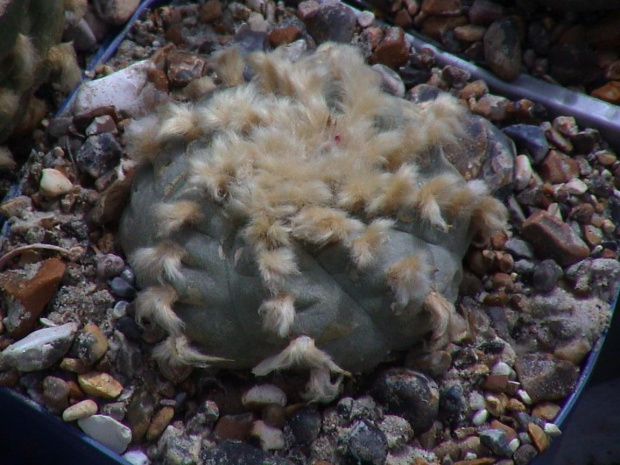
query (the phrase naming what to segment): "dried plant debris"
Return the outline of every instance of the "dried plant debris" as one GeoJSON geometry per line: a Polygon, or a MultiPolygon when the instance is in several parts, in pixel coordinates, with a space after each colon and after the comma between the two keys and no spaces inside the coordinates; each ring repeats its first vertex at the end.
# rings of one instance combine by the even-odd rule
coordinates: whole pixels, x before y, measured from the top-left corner
{"type": "Polygon", "coordinates": [[[134,181],[130,204],[121,222],[120,239],[143,289],[138,298],[136,316],[157,322],[171,336],[156,350],[160,363],[181,364],[192,363],[241,368],[252,367],[260,375],[297,365],[311,369],[310,399],[328,401],[337,393],[327,375],[322,387],[315,372],[342,374],[371,369],[392,350],[404,350],[429,334],[429,344],[437,348],[460,334],[464,326],[453,305],[461,276],[461,260],[474,236],[483,242],[506,225],[506,207],[489,195],[483,181],[465,181],[443,156],[442,143],[458,138],[463,110],[450,96],[420,106],[382,92],[380,75],[366,65],[354,47],[327,43],[293,63],[280,51],[251,54],[247,60],[254,77],[242,83],[245,64],[234,48],[220,54],[217,71],[230,86],[195,104],[170,104],[128,128],[130,154],[143,164],[134,181]]]}

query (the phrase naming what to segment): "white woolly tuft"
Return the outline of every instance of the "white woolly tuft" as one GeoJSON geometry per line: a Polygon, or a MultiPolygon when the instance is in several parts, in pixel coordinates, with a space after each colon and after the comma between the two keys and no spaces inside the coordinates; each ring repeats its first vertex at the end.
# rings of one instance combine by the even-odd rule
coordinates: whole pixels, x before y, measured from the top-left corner
{"type": "Polygon", "coordinates": [[[436,291],[430,291],[423,303],[423,309],[430,313],[432,322],[432,340],[442,340],[447,334],[447,332],[452,316],[455,312],[454,306],[436,291]]]}
{"type": "Polygon", "coordinates": [[[153,280],[157,280],[161,282],[165,280],[172,281],[179,280],[183,280],[183,276],[180,270],[183,258],[187,253],[184,248],[175,243],[169,242],[164,242],[154,247],[146,247],[140,248],[131,254],[128,260],[138,275],[150,277],[153,280]]]}
{"type": "Polygon", "coordinates": [[[422,302],[425,297],[431,290],[430,282],[430,267],[422,261],[422,257],[418,255],[413,255],[392,265],[386,272],[386,279],[388,284],[392,289],[395,294],[395,310],[398,312],[405,308],[411,301],[416,302],[422,302]]]}
{"type": "Polygon", "coordinates": [[[18,82],[18,87],[21,91],[29,88],[33,85],[37,63],[37,52],[30,38],[20,33],[17,36],[15,40],[15,44],[11,54],[14,61],[16,78],[18,82]]]}
{"type": "Polygon", "coordinates": [[[296,262],[296,258],[292,249],[285,247],[281,247],[276,249],[270,250],[262,249],[258,250],[256,259],[258,264],[260,273],[264,281],[269,288],[277,287],[287,276],[299,274],[296,262]]]}
{"type": "Polygon", "coordinates": [[[135,317],[137,322],[142,326],[144,318],[150,320],[158,325],[167,332],[174,335],[180,334],[184,327],[184,323],[175,313],[172,307],[178,298],[176,291],[170,286],[167,285],[163,286],[152,286],[141,292],[135,300],[135,317]]]}
{"type": "Polygon", "coordinates": [[[362,235],[352,240],[350,246],[350,253],[353,261],[358,267],[362,269],[372,264],[387,239],[387,235],[394,225],[396,221],[382,218],[375,220],[367,227],[362,235]]]}
{"type": "Polygon", "coordinates": [[[218,363],[230,361],[229,359],[204,355],[196,349],[190,346],[188,339],[184,336],[171,336],[157,346],[153,351],[153,358],[160,364],[174,368],[191,365],[200,366],[204,367],[214,363],[218,363]]]}
{"type": "Polygon", "coordinates": [[[188,142],[199,137],[200,133],[197,116],[193,108],[187,104],[177,104],[175,105],[169,104],[161,111],[160,118],[160,124],[157,138],[162,143],[177,138],[182,137],[188,142]]]}
{"type": "Polygon", "coordinates": [[[289,333],[295,318],[295,313],[294,300],[291,296],[286,295],[272,298],[263,302],[257,311],[263,317],[263,328],[268,331],[277,333],[282,338],[286,337],[289,333]]]}
{"type": "Polygon", "coordinates": [[[160,203],[156,205],[154,213],[160,227],[158,234],[159,237],[167,237],[181,228],[190,225],[195,224],[203,219],[203,216],[198,203],[194,201],[177,201],[169,203],[160,203]]]}
{"type": "Polygon", "coordinates": [[[290,228],[285,227],[281,221],[274,219],[267,215],[256,215],[247,225],[243,232],[245,239],[252,244],[261,244],[267,249],[271,249],[290,246],[290,228]]]}
{"type": "Polygon", "coordinates": [[[475,236],[472,241],[475,245],[484,246],[488,241],[492,235],[505,229],[508,216],[507,208],[498,200],[490,196],[486,196],[479,199],[472,212],[471,224],[475,236]]]}
{"type": "Polygon", "coordinates": [[[278,354],[263,361],[251,371],[257,376],[264,376],[274,371],[281,370],[296,366],[311,368],[325,369],[331,372],[340,374],[350,376],[350,373],[342,369],[335,364],[327,353],[321,350],[316,347],[313,339],[307,336],[299,336],[290,342],[288,346],[278,354]]]}
{"type": "Polygon", "coordinates": [[[310,372],[310,378],[306,386],[306,390],[300,395],[304,400],[310,403],[327,403],[336,398],[339,393],[341,384],[344,376],[341,374],[337,376],[336,380],[332,382],[331,377],[331,373],[328,369],[320,368],[313,368],[310,372]]]}
{"type": "Polygon", "coordinates": [[[245,64],[237,48],[235,47],[229,47],[216,54],[213,59],[212,62],[218,76],[225,86],[237,86],[243,82],[243,73],[245,66],[245,64]]]}
{"type": "Polygon", "coordinates": [[[450,200],[453,196],[454,191],[459,183],[459,179],[452,175],[443,175],[432,179],[416,192],[413,204],[419,210],[421,218],[434,226],[443,232],[447,232],[449,227],[442,215],[441,205],[447,206],[450,200]]]}
{"type": "Polygon", "coordinates": [[[292,218],[292,234],[298,239],[319,245],[323,245],[332,241],[339,242],[343,242],[349,239],[353,234],[358,233],[364,229],[364,224],[360,221],[349,217],[345,212],[330,208],[318,207],[303,208],[299,214],[292,218]]]}
{"type": "Polygon", "coordinates": [[[416,187],[416,179],[417,171],[415,167],[411,165],[402,165],[395,173],[391,174],[385,183],[384,189],[370,203],[367,208],[367,212],[372,215],[381,214],[393,214],[399,209],[412,203],[415,199],[416,187]]]}
{"type": "Polygon", "coordinates": [[[130,157],[138,162],[147,161],[152,161],[160,155],[162,150],[163,146],[158,139],[159,127],[159,119],[157,115],[150,115],[140,119],[132,121],[125,130],[125,135],[126,143],[130,157]]]}

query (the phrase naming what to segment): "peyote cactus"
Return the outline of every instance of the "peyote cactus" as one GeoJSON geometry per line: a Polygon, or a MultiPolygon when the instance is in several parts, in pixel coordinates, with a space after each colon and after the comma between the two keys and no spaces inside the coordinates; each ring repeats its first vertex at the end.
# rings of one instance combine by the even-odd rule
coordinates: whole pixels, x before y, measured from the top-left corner
{"type": "Polygon", "coordinates": [[[170,336],[155,349],[154,356],[164,365],[202,364],[233,368],[252,368],[257,376],[274,370],[300,366],[311,370],[306,398],[319,401],[334,398],[343,375],[371,369],[394,350],[403,350],[422,340],[441,345],[464,328],[453,306],[461,276],[461,260],[472,239],[483,240],[505,224],[505,207],[488,194],[483,181],[465,181],[442,154],[441,143],[458,137],[461,106],[446,96],[419,106],[382,92],[380,75],[367,66],[354,48],[329,43],[292,63],[284,50],[250,55],[247,62],[254,76],[244,83],[245,62],[234,49],[216,59],[217,74],[227,87],[194,104],[172,104],[128,127],[129,152],[143,162],[134,180],[130,203],[121,219],[120,238],[142,288],[135,305],[137,320],[149,319],[164,328],[170,336]]]}
{"type": "Polygon", "coordinates": [[[32,129],[33,122],[45,115],[45,104],[34,96],[35,89],[51,76],[64,92],[68,92],[79,82],[81,75],[71,43],[60,43],[64,28],[66,15],[70,15],[80,8],[82,2],[71,0],[58,1],[40,0],[9,0],[0,2],[0,144],[16,129],[25,132],[32,129]]]}

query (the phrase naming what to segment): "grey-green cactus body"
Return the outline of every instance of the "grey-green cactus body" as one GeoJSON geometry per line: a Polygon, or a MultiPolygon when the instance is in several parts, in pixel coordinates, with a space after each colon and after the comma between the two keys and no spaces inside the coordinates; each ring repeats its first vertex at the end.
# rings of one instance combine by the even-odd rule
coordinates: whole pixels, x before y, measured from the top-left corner
{"type": "MultiPolygon", "coordinates": [[[[366,133],[337,124],[347,121],[347,78],[343,78],[341,102],[325,104],[318,111],[330,111],[325,121],[338,129],[317,124],[327,148],[315,141],[313,131],[293,120],[299,113],[268,114],[262,121],[257,107],[237,116],[252,121],[252,126],[220,117],[211,99],[198,104],[187,113],[164,112],[134,132],[135,152],[150,152],[156,140],[158,156],[148,153],[134,180],[130,203],[121,219],[120,236],[123,248],[136,267],[144,302],[150,302],[148,292],[161,292],[183,325],[167,324],[172,338],[180,338],[219,367],[257,368],[258,374],[299,364],[324,372],[358,372],[372,369],[392,351],[405,349],[424,339],[439,340],[453,332],[458,318],[453,307],[461,277],[461,260],[474,234],[487,234],[504,221],[504,208],[482,191],[479,184],[466,183],[443,156],[434,124],[415,130],[416,118],[441,118],[442,108],[427,115],[412,104],[378,92],[379,80],[350,48],[329,45],[319,50],[319,58],[306,58],[294,66],[279,56],[261,56],[253,62],[258,76],[251,85],[271,98],[288,100],[273,104],[285,108],[296,98],[312,105],[313,90],[324,102],[328,77],[342,73],[340,66],[352,66],[378,90],[367,97],[385,105],[360,113],[370,121],[366,133]],[[322,64],[316,83],[302,84],[293,97],[277,95],[289,69],[316,69],[316,59],[322,64]],[[288,128],[301,139],[297,148],[295,139],[281,160],[264,151],[265,146],[280,150],[280,141],[263,142],[272,123],[275,133],[288,128]],[[414,139],[384,153],[363,152],[375,138],[392,135],[400,140],[414,139]],[[281,67],[283,75],[265,83],[266,66],[261,59],[281,67]],[[317,188],[303,187],[301,201],[294,187],[310,181],[315,175],[317,188]],[[165,119],[174,118],[174,134],[165,130],[165,119]],[[226,182],[201,181],[203,175],[226,182]],[[206,129],[195,132],[190,128],[203,124],[206,129]],[[239,158],[226,166],[226,156],[239,158]],[[276,90],[270,93],[263,89],[272,85],[276,90]],[[317,171],[311,163],[323,163],[317,171]],[[337,64],[344,54],[347,63],[337,64]],[[253,140],[261,150],[254,151],[253,140]]],[[[167,309],[149,309],[140,303],[143,314],[163,322],[167,309]]],[[[454,104],[445,119],[452,124],[460,111],[454,104]]],[[[191,363],[192,356],[180,354],[177,360],[191,363]]],[[[171,360],[175,345],[160,358],[171,360]]],[[[240,104],[230,88],[231,105],[240,104]]]]}

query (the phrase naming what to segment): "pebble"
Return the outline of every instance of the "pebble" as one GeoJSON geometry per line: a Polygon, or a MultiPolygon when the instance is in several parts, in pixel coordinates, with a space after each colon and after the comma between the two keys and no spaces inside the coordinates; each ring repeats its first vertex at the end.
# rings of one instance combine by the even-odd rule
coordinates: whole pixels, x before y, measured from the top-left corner
{"type": "Polygon", "coordinates": [[[527,430],[532,440],[532,442],[538,452],[541,453],[545,451],[549,445],[549,439],[548,437],[541,427],[534,423],[529,423],[527,426],[527,430]]]}
{"type": "Polygon", "coordinates": [[[288,420],[288,423],[297,441],[301,445],[309,445],[317,438],[321,430],[321,414],[316,408],[305,406],[295,411],[288,420]]]}
{"type": "Polygon", "coordinates": [[[488,429],[480,432],[480,440],[482,444],[498,456],[503,457],[511,457],[514,451],[511,449],[509,440],[508,440],[504,431],[500,429],[488,429]]]}
{"type": "Polygon", "coordinates": [[[361,11],[357,16],[357,22],[359,26],[363,28],[367,28],[369,26],[373,23],[375,19],[375,14],[370,11],[361,11]]]}
{"type": "Polygon", "coordinates": [[[504,8],[499,4],[489,0],[475,0],[468,12],[470,23],[478,25],[488,25],[504,16],[504,8]]]}
{"type": "Polygon", "coordinates": [[[483,42],[485,60],[487,64],[496,75],[502,79],[509,81],[513,80],[521,73],[521,50],[517,23],[513,19],[503,18],[495,21],[489,26],[484,35],[483,42]]]}
{"type": "Polygon", "coordinates": [[[587,184],[581,180],[575,177],[567,182],[565,186],[569,194],[578,196],[583,194],[587,192],[588,188],[587,184]]]}
{"type": "Polygon", "coordinates": [[[521,239],[515,237],[507,240],[504,245],[505,250],[509,252],[517,258],[532,259],[534,258],[534,251],[532,246],[527,242],[521,239]]]}
{"type": "Polygon", "coordinates": [[[165,429],[167,427],[174,416],[174,408],[169,406],[164,406],[154,415],[148,428],[146,434],[145,438],[148,442],[153,441],[160,436],[165,429]]]}
{"type": "Polygon", "coordinates": [[[590,251],[588,247],[575,233],[570,226],[543,210],[538,210],[527,218],[523,224],[521,230],[523,237],[531,242],[539,254],[543,257],[550,257],[563,266],[571,265],[589,256],[590,251]]]}
{"type": "Polygon", "coordinates": [[[107,115],[96,116],[88,126],[85,130],[85,135],[90,136],[99,134],[108,133],[115,135],[119,132],[118,131],[114,119],[111,115],[107,115]]]}
{"type": "Polygon", "coordinates": [[[76,96],[74,107],[74,114],[84,113],[102,107],[112,106],[132,117],[137,117],[147,113],[163,98],[148,80],[147,75],[149,70],[155,70],[156,66],[152,61],[146,60],[138,62],[102,78],[82,83],[76,96]]]}
{"type": "Polygon", "coordinates": [[[94,178],[98,178],[117,166],[120,160],[121,148],[113,134],[105,133],[88,137],[78,151],[75,158],[78,166],[81,170],[94,178]]]}
{"type": "Polygon", "coordinates": [[[477,101],[470,100],[470,109],[474,114],[479,115],[495,123],[500,122],[506,119],[507,111],[507,107],[509,100],[504,97],[490,94],[488,94],[483,96],[477,101]]]}
{"type": "Polygon", "coordinates": [[[566,270],[566,275],[573,283],[573,288],[581,294],[591,294],[606,302],[611,302],[617,292],[620,281],[620,263],[617,259],[603,258],[598,258],[594,259],[587,259],[572,266],[566,270]]]}
{"type": "Polygon", "coordinates": [[[73,184],[63,173],[55,169],[49,168],[44,168],[41,177],[39,184],[39,189],[42,195],[53,198],[66,194],[73,189],[73,184]]]}
{"type": "Polygon", "coordinates": [[[126,413],[127,408],[125,402],[113,402],[111,403],[107,403],[102,406],[100,413],[109,416],[114,419],[121,422],[125,419],[126,413]]]}
{"type": "Polygon", "coordinates": [[[385,405],[388,412],[404,417],[409,422],[416,433],[421,433],[429,429],[437,417],[439,408],[439,392],[436,382],[422,374],[405,368],[392,368],[382,372],[372,387],[373,395],[377,400],[385,405]]]}
{"type": "Polygon", "coordinates": [[[61,326],[46,328],[35,331],[24,338],[10,345],[3,350],[0,357],[0,366],[6,366],[11,367],[23,372],[39,371],[50,367],[59,361],[68,351],[73,341],[78,328],[77,323],[68,323],[61,326]]]}
{"type": "Polygon", "coordinates": [[[529,465],[532,461],[538,454],[536,450],[533,445],[527,444],[523,444],[516,450],[513,456],[514,461],[516,465],[529,465]]]}
{"type": "Polygon", "coordinates": [[[214,433],[218,438],[225,440],[238,441],[244,441],[249,437],[252,426],[254,422],[254,416],[250,413],[244,413],[246,414],[230,415],[221,416],[215,426],[214,433]]]}
{"type": "Polygon", "coordinates": [[[77,353],[79,359],[91,364],[92,364],[98,360],[105,354],[108,349],[108,341],[106,337],[98,326],[92,323],[87,323],[78,334],[74,343],[74,349],[77,353]]]}
{"type": "Polygon", "coordinates": [[[504,374],[489,374],[486,378],[482,386],[486,390],[494,392],[505,392],[509,379],[508,375],[504,374]]]}
{"type": "Polygon", "coordinates": [[[98,254],[96,257],[96,264],[97,276],[102,279],[106,280],[118,276],[122,272],[125,266],[124,260],[119,256],[115,254],[98,254]]]}
{"type": "MultiPolygon", "coordinates": [[[[263,451],[246,443],[223,441],[213,447],[207,447],[203,448],[200,454],[200,458],[204,463],[211,464],[248,464],[293,465],[294,462],[280,457],[276,457],[271,453],[263,451]]],[[[318,461],[315,465],[328,465],[318,461]]]]}
{"type": "Polygon", "coordinates": [[[171,85],[175,87],[183,87],[187,85],[192,81],[201,77],[206,73],[206,60],[192,53],[180,50],[170,52],[166,56],[166,61],[168,66],[167,71],[167,77],[171,85]]]}
{"type": "Polygon", "coordinates": [[[538,126],[525,124],[516,124],[503,128],[503,132],[515,141],[519,150],[527,150],[533,163],[536,164],[540,163],[547,155],[549,151],[549,143],[546,137],[544,130],[538,126]]]}
{"type": "Polygon", "coordinates": [[[202,445],[202,436],[194,435],[189,436],[183,435],[172,441],[167,441],[167,447],[165,448],[163,464],[172,465],[179,465],[203,463],[200,458],[202,445]]]}
{"type": "Polygon", "coordinates": [[[123,459],[128,462],[132,465],[149,465],[152,463],[148,457],[143,451],[139,450],[131,450],[126,452],[122,455],[123,459]]]}
{"type": "Polygon", "coordinates": [[[127,315],[126,315],[119,318],[116,324],[116,328],[122,333],[130,340],[135,342],[140,341],[143,333],[143,329],[135,322],[135,319],[127,315]]]}
{"type": "Polygon", "coordinates": [[[565,183],[578,176],[579,174],[579,165],[576,160],[562,153],[555,150],[550,150],[545,158],[539,165],[538,172],[543,180],[555,184],[565,183]]]}
{"type": "Polygon", "coordinates": [[[287,403],[287,398],[285,393],[277,386],[270,384],[263,384],[254,386],[243,394],[241,401],[245,407],[250,410],[259,410],[270,404],[275,404],[284,407],[287,403]]]}
{"type": "Polygon", "coordinates": [[[595,89],[591,92],[591,96],[601,99],[610,103],[616,104],[620,103],[620,82],[616,81],[610,81],[602,86],[595,89]]]}
{"type": "Polygon", "coordinates": [[[386,29],[383,39],[375,49],[371,59],[372,64],[380,63],[393,69],[397,69],[408,61],[409,57],[409,46],[406,39],[404,31],[400,28],[396,27],[390,27],[386,29]]]}
{"type": "Polygon", "coordinates": [[[268,425],[277,428],[283,428],[286,423],[286,414],[285,409],[281,406],[277,404],[269,404],[264,407],[261,412],[261,419],[268,425]]]}
{"type": "Polygon", "coordinates": [[[86,399],[66,408],[62,413],[62,417],[65,422],[70,422],[79,420],[96,414],[98,410],[98,406],[96,402],[90,399],[86,399]]]}
{"type": "Polygon", "coordinates": [[[479,426],[486,422],[488,418],[489,414],[488,410],[486,408],[482,408],[476,412],[472,418],[472,423],[477,426],[479,426]]]}
{"type": "Polygon", "coordinates": [[[131,285],[124,279],[119,276],[117,276],[108,281],[108,283],[113,294],[121,298],[125,299],[132,300],[136,297],[137,293],[135,288],[131,285]]]}
{"type": "Polygon", "coordinates": [[[532,169],[529,157],[525,155],[521,154],[515,158],[514,185],[515,190],[520,191],[527,187],[532,177],[532,169]]]}
{"type": "MultiPolygon", "coordinates": [[[[515,369],[519,377],[520,382],[534,404],[544,400],[554,400],[561,399],[568,395],[573,389],[578,378],[578,368],[571,363],[561,360],[557,360],[553,356],[541,354],[528,354],[523,356],[515,362],[515,369]]],[[[524,403],[528,404],[524,398],[518,395],[524,403]]]]}
{"type": "Polygon", "coordinates": [[[23,273],[10,271],[0,274],[0,286],[9,300],[13,300],[14,304],[8,306],[6,317],[3,321],[7,334],[12,338],[20,338],[31,332],[35,327],[39,318],[45,307],[55,294],[65,274],[66,266],[63,261],[57,258],[50,258],[40,263],[39,268],[31,279],[25,279],[23,273]]]}
{"type": "Polygon", "coordinates": [[[422,372],[434,378],[442,375],[448,370],[452,362],[452,358],[448,352],[444,351],[436,351],[426,354],[417,355],[406,360],[406,366],[422,372]]]}
{"type": "Polygon", "coordinates": [[[348,440],[348,452],[357,462],[372,465],[384,465],[387,455],[387,440],[384,433],[376,426],[367,420],[363,419],[355,423],[351,429],[348,440]]]}
{"type": "Polygon", "coordinates": [[[46,376],[43,380],[43,396],[45,403],[49,410],[55,413],[59,413],[67,408],[68,404],[70,389],[69,385],[63,380],[57,377],[51,376],[46,376]]]}
{"type": "Polygon", "coordinates": [[[544,431],[548,436],[553,437],[559,437],[562,433],[560,429],[556,424],[552,423],[546,423],[544,427],[544,431]]]}
{"type": "MultiPolygon", "coordinates": [[[[302,17],[308,31],[316,41],[319,44],[330,41],[344,43],[349,43],[354,35],[357,20],[353,10],[338,2],[332,1],[328,1],[310,9],[302,17]]],[[[298,8],[303,8],[302,4],[311,2],[301,2],[298,8]]]]}
{"type": "Polygon", "coordinates": [[[269,33],[269,41],[272,46],[275,47],[282,45],[290,44],[301,38],[303,34],[303,24],[300,24],[299,20],[295,18],[295,20],[287,19],[275,25],[269,33]]]}
{"type": "Polygon", "coordinates": [[[556,286],[558,281],[563,275],[562,269],[553,259],[546,259],[537,265],[532,276],[533,287],[540,292],[545,293],[552,291],[556,286]]]}
{"type": "Polygon", "coordinates": [[[152,394],[146,391],[140,391],[133,395],[131,400],[128,405],[126,415],[126,419],[131,429],[134,441],[139,443],[143,439],[150,425],[154,410],[155,404],[155,400],[152,394]]]}
{"type": "Polygon", "coordinates": [[[265,451],[276,450],[281,450],[285,448],[286,442],[282,430],[271,426],[261,420],[257,420],[253,424],[250,432],[250,436],[258,439],[261,449],[265,451]]]}
{"type": "Polygon", "coordinates": [[[119,454],[123,453],[127,448],[132,439],[131,430],[126,426],[110,417],[103,415],[92,415],[92,416],[78,420],[78,426],[88,435],[113,451],[119,454]]]}
{"type": "Polygon", "coordinates": [[[393,415],[385,415],[377,425],[380,430],[382,431],[386,438],[388,450],[395,450],[399,449],[413,438],[414,432],[410,424],[403,418],[393,415]]]}
{"type": "Polygon", "coordinates": [[[112,399],[117,397],[121,394],[123,387],[117,380],[107,373],[93,372],[78,375],[78,383],[85,393],[92,396],[108,399],[112,399]]]}

